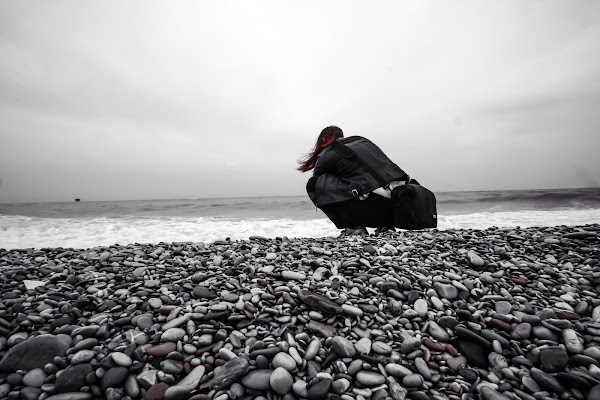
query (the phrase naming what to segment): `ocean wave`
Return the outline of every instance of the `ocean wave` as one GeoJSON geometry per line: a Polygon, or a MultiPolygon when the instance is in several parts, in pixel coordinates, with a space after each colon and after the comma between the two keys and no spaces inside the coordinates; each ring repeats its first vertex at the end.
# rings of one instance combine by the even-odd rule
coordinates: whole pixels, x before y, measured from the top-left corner
{"type": "MultiPolygon", "coordinates": [[[[290,238],[305,237],[327,237],[338,236],[340,231],[326,218],[300,220],[287,218],[279,219],[203,218],[170,217],[80,218],[46,218],[0,215],[0,247],[9,249],[16,248],[41,248],[48,247],[87,248],[117,244],[173,242],[211,242],[228,238],[232,240],[244,240],[254,235],[272,238],[286,236],[290,238]]],[[[439,215],[438,229],[485,229],[493,226],[500,227],[535,227],[565,225],[571,226],[600,223],[600,209],[586,210],[495,212],[483,212],[453,215],[439,215]]]]}

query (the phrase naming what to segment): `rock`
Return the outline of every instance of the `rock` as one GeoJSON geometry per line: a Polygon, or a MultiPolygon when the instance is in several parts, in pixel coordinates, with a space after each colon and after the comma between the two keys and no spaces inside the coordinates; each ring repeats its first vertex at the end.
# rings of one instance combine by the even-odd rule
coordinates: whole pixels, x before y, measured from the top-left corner
{"type": "Polygon", "coordinates": [[[93,370],[92,366],[88,364],[79,364],[77,365],[71,365],[64,370],[56,379],[56,387],[59,392],[76,392],[80,390],[86,383],[85,379],[87,375],[91,373],[93,370]]]}
{"type": "Polygon", "coordinates": [[[197,298],[210,300],[215,299],[218,297],[215,291],[211,290],[211,289],[201,286],[196,286],[192,291],[193,296],[197,298]]]}
{"type": "Polygon", "coordinates": [[[170,353],[176,350],[177,346],[176,347],[176,343],[171,342],[167,342],[162,344],[151,347],[145,350],[146,353],[150,355],[161,357],[165,357],[166,356],[170,353]]]}
{"type": "Polygon", "coordinates": [[[269,383],[271,388],[277,393],[282,395],[288,393],[291,388],[293,383],[293,379],[290,373],[287,369],[281,367],[277,367],[273,372],[270,377],[269,383]]]}
{"type": "Polygon", "coordinates": [[[0,362],[0,371],[13,372],[19,370],[24,370],[28,371],[37,368],[42,368],[48,363],[52,362],[55,357],[63,357],[69,347],[64,341],[60,340],[57,336],[49,335],[41,335],[21,342],[10,348],[0,362]]]}
{"type": "Polygon", "coordinates": [[[333,314],[341,313],[343,311],[342,307],[330,300],[326,297],[306,290],[302,290],[298,292],[298,298],[303,302],[311,307],[316,310],[333,314]]]}
{"type": "Polygon", "coordinates": [[[243,357],[237,357],[228,361],[223,365],[215,370],[213,381],[213,387],[217,390],[225,389],[242,376],[245,375],[249,368],[249,364],[247,359],[243,357]]]}
{"type": "Polygon", "coordinates": [[[354,345],[357,352],[360,353],[368,354],[371,352],[372,346],[372,341],[368,338],[361,338],[354,345]]]}
{"type": "Polygon", "coordinates": [[[168,387],[164,393],[164,400],[183,400],[188,398],[192,390],[192,388],[188,386],[181,386],[177,385],[168,387]]]}
{"type": "Polygon", "coordinates": [[[480,368],[487,368],[488,364],[487,351],[480,345],[472,341],[461,339],[457,340],[457,347],[461,354],[467,359],[470,366],[480,368]]]}
{"type": "Polygon", "coordinates": [[[106,389],[110,387],[115,388],[123,386],[128,375],[128,370],[124,367],[114,367],[109,369],[108,369],[102,377],[100,386],[102,391],[106,391],[106,389]]]}
{"type": "Polygon", "coordinates": [[[270,377],[274,370],[266,369],[257,369],[249,372],[244,376],[242,377],[241,381],[242,385],[249,389],[258,390],[268,390],[270,387],[270,377]]]}
{"type": "Polygon", "coordinates": [[[148,400],[163,400],[166,392],[169,387],[166,383],[162,382],[160,382],[150,387],[146,393],[145,399],[148,400]]]}
{"type": "Polygon", "coordinates": [[[484,260],[476,253],[470,250],[467,254],[467,258],[470,264],[474,267],[483,267],[485,264],[484,260]]]}
{"type": "Polygon", "coordinates": [[[392,376],[401,378],[408,375],[413,374],[413,372],[409,369],[399,364],[391,363],[389,363],[385,365],[385,370],[388,374],[392,376]]]}
{"type": "Polygon", "coordinates": [[[176,342],[180,340],[186,335],[186,331],[184,329],[178,328],[170,328],[162,333],[160,340],[164,343],[165,342],[176,342]]]}
{"type": "Polygon", "coordinates": [[[35,368],[28,372],[23,376],[22,382],[24,386],[28,387],[41,388],[47,376],[42,368],[35,368]]]}
{"type": "Polygon", "coordinates": [[[510,399],[492,388],[488,386],[483,385],[482,387],[481,385],[481,395],[483,399],[484,400],[510,400],[510,399]]]}
{"type": "Polygon", "coordinates": [[[435,282],[433,285],[436,291],[440,297],[450,300],[455,300],[458,296],[458,289],[454,286],[449,284],[445,284],[440,282],[435,282]]]}
{"type": "Polygon", "coordinates": [[[417,299],[414,304],[413,307],[419,317],[423,318],[426,317],[428,310],[428,306],[427,302],[423,299],[417,299]]]}
{"type": "Polygon", "coordinates": [[[429,321],[428,324],[428,330],[431,336],[437,340],[442,342],[447,343],[450,341],[450,337],[448,333],[434,321],[429,321]]]}
{"type": "Polygon", "coordinates": [[[540,361],[542,365],[547,371],[551,372],[555,372],[562,371],[567,365],[569,361],[569,356],[562,348],[558,347],[549,347],[541,350],[539,354],[540,361]]]}
{"type": "Polygon", "coordinates": [[[46,398],[46,400],[91,400],[93,397],[92,393],[88,392],[69,392],[67,393],[62,393],[53,395],[46,398]]]}
{"type": "Polygon", "coordinates": [[[406,376],[402,378],[402,383],[405,387],[414,388],[419,387],[424,383],[423,378],[421,375],[417,374],[412,374],[406,376]]]}
{"type": "Polygon", "coordinates": [[[557,393],[561,393],[564,392],[564,387],[559,383],[557,379],[550,375],[536,368],[531,368],[531,377],[543,388],[545,388],[557,393]]]}
{"type": "Polygon", "coordinates": [[[570,353],[575,354],[579,354],[583,353],[584,349],[583,343],[580,339],[576,331],[572,329],[565,329],[562,333],[563,340],[565,345],[570,353]]]}
{"type": "Polygon", "coordinates": [[[383,384],[385,381],[385,377],[377,372],[369,371],[359,371],[356,375],[356,380],[361,384],[365,386],[375,386],[383,384]]]}
{"type": "Polygon", "coordinates": [[[330,392],[332,384],[332,379],[324,379],[316,384],[309,388],[306,398],[313,400],[321,400],[325,399],[328,393],[330,392]]]}
{"type": "Polygon", "coordinates": [[[342,304],[341,307],[344,312],[349,315],[354,316],[361,317],[363,314],[363,310],[362,310],[358,307],[346,304],[342,304]]]}
{"type": "Polygon", "coordinates": [[[288,371],[293,371],[296,367],[296,362],[288,353],[282,352],[278,352],[275,356],[272,361],[272,364],[274,368],[278,368],[279,367],[286,369],[288,371]]]}
{"type": "Polygon", "coordinates": [[[347,339],[343,337],[339,336],[335,336],[332,341],[332,350],[341,357],[344,358],[348,357],[349,358],[353,358],[356,354],[356,350],[353,344],[347,339]]]}

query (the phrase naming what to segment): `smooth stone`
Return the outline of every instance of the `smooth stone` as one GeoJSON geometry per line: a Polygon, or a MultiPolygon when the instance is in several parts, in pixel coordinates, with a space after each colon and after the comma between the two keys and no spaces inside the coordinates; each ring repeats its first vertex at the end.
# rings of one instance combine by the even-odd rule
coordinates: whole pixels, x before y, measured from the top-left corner
{"type": "Polygon", "coordinates": [[[419,338],[413,337],[409,337],[404,340],[401,344],[400,350],[402,354],[408,354],[420,348],[421,344],[421,340],[419,338]]]}
{"type": "Polygon", "coordinates": [[[293,383],[293,379],[291,373],[286,369],[281,367],[277,367],[273,372],[270,377],[269,382],[272,390],[281,395],[283,395],[289,392],[291,388],[293,383]]]}
{"type": "Polygon", "coordinates": [[[41,388],[44,382],[47,377],[47,375],[42,368],[36,368],[26,373],[23,377],[22,380],[23,385],[27,387],[41,388]]]}
{"type": "Polygon", "coordinates": [[[414,360],[418,373],[426,380],[430,380],[432,376],[432,373],[423,358],[419,357],[418,357],[414,360]]]}
{"type": "Polygon", "coordinates": [[[513,329],[511,336],[516,339],[518,340],[527,339],[530,337],[532,330],[532,325],[526,322],[524,322],[516,325],[513,329]]]}
{"type": "Polygon", "coordinates": [[[300,397],[305,398],[307,398],[308,394],[307,382],[303,380],[297,380],[293,383],[292,388],[293,392],[300,397]]]}
{"type": "Polygon", "coordinates": [[[569,352],[573,354],[579,354],[583,353],[584,349],[583,344],[578,335],[576,331],[572,329],[565,329],[562,333],[563,340],[566,347],[569,352]]]}
{"type": "Polygon", "coordinates": [[[19,370],[24,370],[28,371],[37,368],[42,368],[47,364],[52,362],[55,357],[63,357],[70,346],[56,336],[50,335],[41,335],[21,342],[10,348],[0,362],[0,371],[12,372],[19,370]]]}
{"type": "Polygon", "coordinates": [[[434,321],[429,321],[428,324],[428,330],[431,336],[437,340],[441,342],[448,343],[450,340],[450,335],[441,327],[434,321]]]}
{"type": "Polygon", "coordinates": [[[600,399],[600,384],[597,384],[589,391],[587,395],[586,400],[595,400],[600,399]]]}
{"type": "Polygon", "coordinates": [[[417,299],[413,305],[413,308],[416,312],[418,316],[422,318],[426,317],[428,310],[428,305],[425,299],[417,299]]]}
{"type": "Polygon", "coordinates": [[[328,379],[324,379],[311,387],[308,390],[306,398],[313,400],[321,400],[325,399],[327,395],[330,391],[332,386],[332,380],[328,379]]]}
{"type": "Polygon", "coordinates": [[[370,354],[372,347],[372,341],[368,338],[361,338],[355,343],[355,347],[358,353],[370,354]]]}
{"type": "Polygon", "coordinates": [[[424,381],[422,376],[418,374],[413,374],[402,377],[402,384],[407,387],[411,388],[420,387],[423,383],[424,381]]]}
{"type": "Polygon", "coordinates": [[[86,376],[94,370],[90,364],[69,365],[56,379],[56,388],[61,392],[78,392],[86,383],[86,376]]]}
{"type": "Polygon", "coordinates": [[[495,303],[495,309],[498,314],[500,314],[504,315],[509,314],[512,308],[512,304],[510,302],[506,301],[498,301],[496,302],[495,303]]]}
{"type": "Polygon", "coordinates": [[[297,365],[295,360],[288,353],[282,352],[278,352],[280,353],[276,354],[272,361],[273,368],[283,368],[288,371],[293,371],[297,365]]]}
{"type": "MultiPolygon", "coordinates": [[[[206,368],[202,365],[198,365],[187,374],[181,381],[177,383],[177,386],[182,386],[194,389],[198,386],[201,380],[205,373],[206,368]]],[[[213,384],[217,382],[216,379],[213,379],[213,384]]],[[[215,378],[217,375],[215,369],[215,378]]]]}
{"type": "Polygon", "coordinates": [[[446,362],[449,368],[455,371],[459,370],[462,367],[467,366],[468,362],[466,358],[462,356],[458,356],[456,357],[452,357],[447,359],[446,362]]]}
{"type": "Polygon", "coordinates": [[[100,386],[103,391],[110,387],[116,388],[118,387],[122,387],[128,375],[128,369],[124,367],[115,367],[108,369],[102,377],[100,386]]]}
{"type": "Polygon", "coordinates": [[[392,349],[390,345],[384,342],[379,341],[375,341],[374,343],[373,341],[371,348],[373,352],[382,355],[386,355],[391,353],[392,349]]]}
{"type": "Polygon", "coordinates": [[[93,398],[93,394],[89,392],[65,392],[67,393],[62,393],[53,395],[46,398],[46,400],[90,400],[93,398]]]}
{"type": "Polygon", "coordinates": [[[551,372],[555,372],[562,371],[566,367],[569,362],[569,357],[566,351],[559,347],[549,347],[541,350],[539,354],[539,358],[542,365],[547,370],[551,372]]]}
{"type": "Polygon", "coordinates": [[[286,270],[281,272],[281,276],[283,279],[290,280],[306,280],[306,275],[300,272],[286,270]]]}
{"type": "Polygon", "coordinates": [[[214,299],[218,297],[215,291],[212,290],[208,288],[201,286],[196,286],[192,291],[193,296],[197,298],[207,299],[210,300],[214,299]]]}
{"type": "Polygon", "coordinates": [[[176,328],[179,327],[187,322],[189,318],[189,316],[185,315],[173,319],[169,321],[163,325],[162,330],[166,332],[167,331],[172,328],[176,328]]]}
{"type": "Polygon", "coordinates": [[[145,399],[148,400],[163,400],[164,398],[165,393],[169,387],[169,385],[164,382],[160,382],[150,387],[146,393],[145,399]]]}
{"type": "Polygon", "coordinates": [[[168,389],[164,392],[163,399],[166,400],[183,400],[188,398],[192,390],[192,388],[185,386],[174,385],[176,386],[171,386],[167,388],[168,389]]]}
{"type": "Polygon", "coordinates": [[[392,376],[402,378],[405,376],[413,374],[414,372],[402,365],[393,363],[389,363],[385,365],[385,369],[386,373],[392,376]]]}
{"type": "Polygon", "coordinates": [[[171,342],[167,342],[162,344],[151,347],[145,350],[147,354],[160,357],[164,357],[170,353],[176,350],[177,346],[176,343],[171,342]]]}
{"type": "Polygon", "coordinates": [[[80,350],[73,355],[71,359],[71,363],[73,364],[77,364],[86,363],[90,361],[95,358],[96,354],[93,350],[83,349],[84,350],[80,350]]]}
{"type": "Polygon", "coordinates": [[[213,387],[217,390],[221,390],[227,388],[239,378],[247,373],[249,366],[248,360],[244,357],[235,357],[221,366],[216,368],[213,379],[213,387]]]}
{"type": "Polygon", "coordinates": [[[321,343],[318,339],[315,339],[311,340],[306,349],[306,351],[304,355],[304,359],[308,361],[314,359],[318,352],[321,347],[321,343]]]}
{"type": "Polygon", "coordinates": [[[300,290],[298,293],[298,298],[304,303],[319,311],[326,312],[332,314],[338,314],[343,311],[342,307],[328,298],[322,295],[311,292],[307,290],[300,290]]]}
{"type": "Polygon", "coordinates": [[[467,359],[469,364],[474,367],[481,368],[487,368],[488,364],[488,360],[487,356],[488,352],[479,344],[469,340],[459,339],[457,342],[457,348],[462,355],[467,359]]]}
{"type": "Polygon", "coordinates": [[[340,394],[340,395],[344,393],[349,389],[351,384],[349,380],[344,378],[341,378],[334,381],[333,381],[332,385],[332,389],[336,394],[340,394]]]}
{"type": "Polygon", "coordinates": [[[531,377],[542,387],[550,390],[557,393],[561,393],[564,392],[564,388],[557,379],[550,375],[534,367],[531,370],[531,377]]]}
{"type": "Polygon", "coordinates": [[[359,371],[356,375],[356,380],[363,385],[368,386],[376,386],[385,383],[385,377],[378,373],[371,371],[359,371]]]}
{"type": "Polygon", "coordinates": [[[358,307],[346,304],[342,304],[341,307],[344,312],[349,315],[354,316],[360,317],[364,314],[363,310],[358,307]]]}
{"type": "Polygon", "coordinates": [[[133,361],[132,360],[129,356],[123,353],[119,352],[111,353],[111,357],[114,362],[119,366],[125,367],[127,368],[131,366],[133,361]]]}
{"type": "Polygon", "coordinates": [[[333,333],[331,329],[326,325],[316,321],[312,320],[307,323],[305,327],[310,331],[318,334],[323,337],[327,338],[333,336],[333,333]]]}
{"type": "Polygon", "coordinates": [[[468,253],[467,251],[467,258],[470,264],[474,266],[475,267],[481,267],[485,265],[484,261],[478,254],[473,251],[469,251],[468,253]]]}
{"type": "Polygon", "coordinates": [[[522,384],[529,392],[534,393],[542,391],[538,383],[532,378],[528,375],[524,375],[522,379],[522,384]]]}
{"type": "Polygon", "coordinates": [[[483,400],[510,400],[509,398],[490,387],[483,385],[485,386],[481,386],[480,392],[483,400]]]}
{"type": "Polygon", "coordinates": [[[270,378],[273,370],[269,369],[259,369],[248,372],[241,380],[242,385],[249,389],[258,390],[268,390],[270,387],[270,378]]]}
{"type": "Polygon", "coordinates": [[[176,375],[180,373],[183,369],[184,368],[183,363],[183,362],[176,360],[171,359],[167,359],[160,362],[160,367],[161,371],[167,374],[176,375]]]}
{"type": "Polygon", "coordinates": [[[458,289],[454,286],[449,284],[445,284],[440,282],[435,282],[433,285],[435,289],[439,296],[448,300],[453,300],[457,298],[458,296],[458,289]]]}
{"type": "Polygon", "coordinates": [[[20,392],[20,399],[25,400],[38,400],[42,392],[43,391],[39,388],[35,387],[24,387],[20,392]]]}
{"type": "Polygon", "coordinates": [[[160,340],[162,343],[169,342],[176,342],[180,340],[186,335],[186,331],[184,329],[180,328],[170,328],[162,333],[161,336],[160,340]]]}
{"type": "Polygon", "coordinates": [[[332,340],[331,345],[332,350],[338,355],[343,358],[353,358],[356,354],[356,350],[353,344],[347,339],[343,337],[339,336],[335,336],[332,340]]]}

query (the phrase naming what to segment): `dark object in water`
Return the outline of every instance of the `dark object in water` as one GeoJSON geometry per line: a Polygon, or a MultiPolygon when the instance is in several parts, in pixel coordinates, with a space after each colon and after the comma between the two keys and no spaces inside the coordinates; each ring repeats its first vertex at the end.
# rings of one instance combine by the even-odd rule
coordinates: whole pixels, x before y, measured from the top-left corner
{"type": "Polygon", "coordinates": [[[80,202],[80,200],[81,199],[77,198],[76,197],[75,202],[80,202]]]}

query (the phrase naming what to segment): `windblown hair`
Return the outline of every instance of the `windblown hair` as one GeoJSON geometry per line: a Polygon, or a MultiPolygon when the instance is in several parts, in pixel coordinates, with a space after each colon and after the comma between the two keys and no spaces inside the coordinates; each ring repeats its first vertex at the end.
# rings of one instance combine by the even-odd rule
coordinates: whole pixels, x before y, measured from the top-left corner
{"type": "Polygon", "coordinates": [[[343,137],[343,131],[339,127],[335,126],[329,126],[322,130],[312,151],[308,153],[302,158],[297,161],[300,165],[297,169],[302,172],[306,172],[311,170],[315,167],[317,156],[321,151],[329,146],[334,140],[338,138],[343,137]]]}

